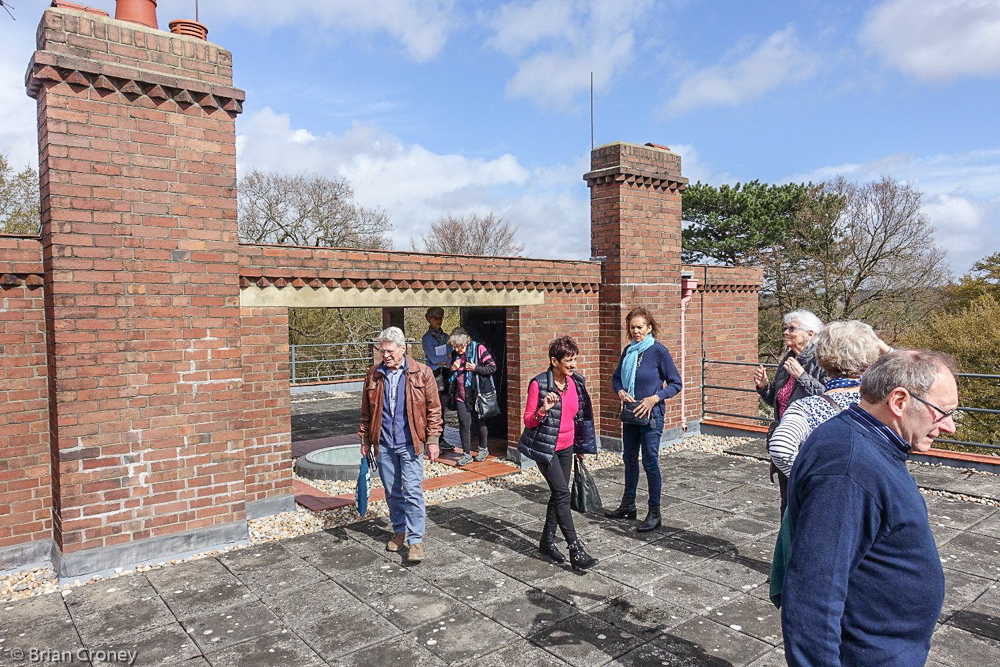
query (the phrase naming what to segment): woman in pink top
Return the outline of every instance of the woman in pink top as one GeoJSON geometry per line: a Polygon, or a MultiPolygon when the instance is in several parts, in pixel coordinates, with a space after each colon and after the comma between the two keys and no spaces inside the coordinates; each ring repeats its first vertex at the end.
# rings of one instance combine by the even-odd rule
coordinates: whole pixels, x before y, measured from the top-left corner
{"type": "Polygon", "coordinates": [[[523,419],[525,427],[519,442],[519,452],[537,463],[551,491],[539,548],[542,553],[556,562],[565,562],[565,557],[556,546],[556,529],[560,528],[569,546],[571,564],[574,569],[587,569],[598,562],[586,552],[583,544],[577,537],[571,514],[569,485],[573,454],[597,453],[592,404],[582,376],[576,373],[578,347],[571,337],[565,336],[552,341],[549,348],[550,365],[547,371],[535,377],[529,384],[527,401],[523,419]]]}

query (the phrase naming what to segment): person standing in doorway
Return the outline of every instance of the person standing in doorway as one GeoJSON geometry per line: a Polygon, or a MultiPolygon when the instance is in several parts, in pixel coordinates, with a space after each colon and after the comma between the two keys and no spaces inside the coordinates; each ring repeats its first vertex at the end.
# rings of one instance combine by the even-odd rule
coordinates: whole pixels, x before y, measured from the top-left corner
{"type": "Polygon", "coordinates": [[[362,455],[366,457],[374,446],[394,534],[385,546],[387,551],[396,552],[408,545],[407,560],[413,564],[424,559],[423,542],[426,512],[422,490],[423,472],[422,458],[425,448],[432,462],[438,459],[438,444],[442,426],[439,397],[431,369],[407,356],[405,335],[398,327],[389,327],[381,332],[376,341],[382,361],[367,371],[362,392],[361,418],[359,427],[362,455]]]}
{"type": "MultiPolygon", "coordinates": [[[[442,419],[447,401],[448,380],[450,373],[452,347],[448,343],[449,335],[443,331],[444,308],[438,307],[431,307],[426,310],[425,317],[429,326],[421,341],[426,363],[433,372],[437,386],[442,409],[442,419]]],[[[442,431],[440,446],[441,451],[451,451],[456,448],[447,441],[442,431]]]]}
{"type": "Polygon", "coordinates": [[[467,465],[473,461],[484,461],[488,455],[488,432],[486,422],[476,410],[476,400],[480,387],[493,389],[492,376],[497,369],[496,363],[485,346],[477,342],[462,328],[458,327],[452,331],[449,342],[453,349],[452,356],[449,398],[449,407],[454,407],[459,419],[461,439],[464,454],[455,464],[459,466],[467,465]],[[477,431],[478,439],[477,455],[473,459],[472,452],[472,433],[477,431]]]}

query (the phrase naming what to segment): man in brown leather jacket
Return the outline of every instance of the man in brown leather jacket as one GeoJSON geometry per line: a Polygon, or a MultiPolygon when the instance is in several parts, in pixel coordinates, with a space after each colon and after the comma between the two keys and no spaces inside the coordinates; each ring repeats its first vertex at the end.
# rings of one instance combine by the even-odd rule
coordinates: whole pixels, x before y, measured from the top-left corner
{"type": "Polygon", "coordinates": [[[433,373],[429,367],[406,356],[405,336],[399,328],[390,327],[379,334],[377,342],[382,361],[367,372],[364,384],[359,431],[364,456],[374,446],[394,533],[386,546],[387,551],[396,552],[408,543],[407,561],[418,562],[424,558],[423,539],[426,513],[422,491],[423,471],[422,460],[425,447],[432,462],[438,458],[438,444],[443,429],[440,401],[433,373]]]}

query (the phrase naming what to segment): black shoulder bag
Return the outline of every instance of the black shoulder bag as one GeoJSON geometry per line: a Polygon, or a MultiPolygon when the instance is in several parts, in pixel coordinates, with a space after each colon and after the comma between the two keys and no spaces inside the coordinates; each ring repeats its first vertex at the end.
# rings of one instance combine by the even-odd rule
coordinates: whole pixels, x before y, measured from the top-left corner
{"type": "MultiPolygon", "coordinates": [[[[637,400],[632,402],[623,402],[620,419],[623,423],[644,426],[648,426],[650,422],[649,417],[640,417],[634,414],[634,410],[640,405],[637,400]]],[[[636,376],[637,374],[645,352],[639,354],[636,365],[636,376]]]]}

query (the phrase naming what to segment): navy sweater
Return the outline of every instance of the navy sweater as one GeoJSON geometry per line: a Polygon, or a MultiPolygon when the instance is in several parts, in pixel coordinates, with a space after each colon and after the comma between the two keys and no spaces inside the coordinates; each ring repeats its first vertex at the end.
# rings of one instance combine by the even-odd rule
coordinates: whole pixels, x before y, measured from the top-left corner
{"type": "MultiPolygon", "coordinates": [[[[657,393],[661,400],[653,409],[653,415],[659,417],[664,413],[665,407],[663,401],[677,394],[682,388],[682,379],[676,368],[669,351],[661,342],[657,341],[642,354],[642,360],[636,372],[634,398],[638,401],[657,393]]],[[[629,347],[625,347],[613,375],[612,384],[613,391],[617,394],[622,388],[622,363],[629,347]]]]}
{"type": "Polygon", "coordinates": [[[783,581],[782,620],[787,662],[792,666],[874,665],[880,667],[915,667],[924,665],[944,597],[944,574],[928,521],[926,505],[906,467],[908,445],[891,431],[888,438],[871,425],[880,423],[855,405],[818,427],[806,441],[794,465],[789,483],[788,514],[792,536],[791,560],[783,581]]]}

